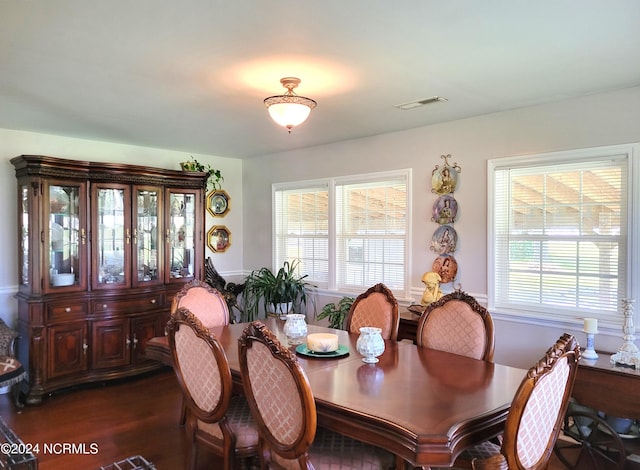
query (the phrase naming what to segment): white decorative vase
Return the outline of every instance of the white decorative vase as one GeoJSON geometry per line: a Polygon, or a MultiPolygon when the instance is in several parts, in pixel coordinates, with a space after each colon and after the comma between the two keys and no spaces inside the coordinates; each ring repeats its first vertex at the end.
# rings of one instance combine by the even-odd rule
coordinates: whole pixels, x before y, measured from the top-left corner
{"type": "Polygon", "coordinates": [[[363,357],[362,361],[366,363],[376,363],[379,361],[378,357],[385,351],[385,344],[381,334],[381,328],[373,327],[362,327],[359,329],[360,333],[356,343],[356,349],[363,357]]]}
{"type": "Polygon", "coordinates": [[[287,338],[288,343],[292,345],[302,344],[307,334],[307,326],[304,314],[287,314],[283,330],[287,338]]]}

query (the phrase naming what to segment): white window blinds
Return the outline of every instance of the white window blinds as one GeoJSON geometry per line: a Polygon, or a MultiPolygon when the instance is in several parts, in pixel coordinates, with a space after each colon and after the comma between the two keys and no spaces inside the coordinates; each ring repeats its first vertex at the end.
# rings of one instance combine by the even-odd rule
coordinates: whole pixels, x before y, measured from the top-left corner
{"type": "Polygon", "coordinates": [[[340,182],[335,186],[336,213],[336,287],[340,290],[358,290],[382,282],[397,294],[405,292],[407,240],[407,184],[404,177],[382,181],[354,182],[340,182]]]}
{"type": "Polygon", "coordinates": [[[308,275],[308,281],[319,287],[328,287],[329,257],[329,234],[328,187],[327,183],[314,183],[308,187],[274,189],[275,262],[277,267],[282,266],[285,261],[291,262],[296,259],[300,259],[299,270],[299,275],[308,275]]]}
{"type": "Polygon", "coordinates": [[[492,306],[508,310],[536,311],[551,314],[606,316],[619,311],[620,301],[627,291],[628,257],[628,221],[627,202],[630,194],[628,185],[629,157],[626,153],[611,154],[594,148],[592,152],[558,153],[552,158],[527,158],[525,163],[509,158],[506,164],[493,160],[493,197],[494,201],[491,243],[493,278],[492,295],[492,306]]]}
{"type": "Polygon", "coordinates": [[[276,184],[273,188],[274,208],[274,262],[278,267],[286,260],[300,259],[300,274],[307,274],[309,281],[321,288],[346,292],[359,293],[379,282],[383,282],[399,297],[408,295],[408,262],[410,169],[398,171],[329,179],[318,181],[276,184]]]}

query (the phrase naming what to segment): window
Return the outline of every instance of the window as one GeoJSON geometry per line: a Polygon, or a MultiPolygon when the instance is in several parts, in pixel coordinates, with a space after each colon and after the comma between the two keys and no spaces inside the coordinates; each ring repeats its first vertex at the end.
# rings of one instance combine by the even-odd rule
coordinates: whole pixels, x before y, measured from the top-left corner
{"type": "Polygon", "coordinates": [[[278,268],[286,261],[300,260],[299,269],[301,274],[307,274],[309,280],[320,287],[328,287],[329,255],[329,213],[328,209],[329,195],[329,188],[327,182],[313,182],[299,187],[293,186],[277,189],[274,185],[274,218],[275,264],[278,268]]]}
{"type": "Polygon", "coordinates": [[[410,170],[389,172],[295,183],[273,185],[274,215],[274,262],[277,267],[287,260],[300,259],[300,274],[307,274],[310,281],[321,288],[346,292],[359,293],[378,282],[383,282],[399,297],[409,293],[408,281],[409,213],[410,170]]]}
{"type": "Polygon", "coordinates": [[[614,320],[614,315],[620,312],[621,298],[631,298],[632,259],[633,245],[633,203],[633,159],[638,150],[637,146],[615,146],[576,151],[489,160],[489,193],[493,208],[489,212],[489,273],[491,281],[489,287],[489,305],[491,309],[507,313],[577,317],[590,316],[614,320]]]}

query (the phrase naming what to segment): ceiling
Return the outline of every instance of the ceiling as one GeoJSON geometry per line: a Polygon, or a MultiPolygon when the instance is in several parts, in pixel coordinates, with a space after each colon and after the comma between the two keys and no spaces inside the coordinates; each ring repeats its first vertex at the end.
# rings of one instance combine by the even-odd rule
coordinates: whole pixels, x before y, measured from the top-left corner
{"type": "Polygon", "coordinates": [[[41,1],[1,0],[0,5],[0,127],[228,157],[244,158],[374,135],[495,112],[640,85],[640,3],[636,0],[404,0],[400,3],[387,0],[262,0],[258,1],[172,0],[59,0],[41,1]],[[278,80],[289,75],[303,80],[296,92],[319,102],[307,122],[289,133],[271,121],[262,102],[265,97],[284,92],[278,80]],[[393,106],[437,95],[449,100],[404,111],[393,106]]]}

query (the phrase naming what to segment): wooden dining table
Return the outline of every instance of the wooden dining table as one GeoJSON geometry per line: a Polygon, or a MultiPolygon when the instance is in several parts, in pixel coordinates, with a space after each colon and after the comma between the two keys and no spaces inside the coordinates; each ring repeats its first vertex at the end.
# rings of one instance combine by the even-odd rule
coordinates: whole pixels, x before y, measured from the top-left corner
{"type": "MultiPolygon", "coordinates": [[[[385,341],[385,350],[376,364],[365,364],[356,350],[357,335],[313,325],[308,325],[309,332],[333,332],[338,334],[340,344],[348,348],[350,354],[338,358],[297,356],[308,378],[315,398],[319,425],[368,443],[382,447],[416,466],[451,466],[459,453],[467,447],[487,440],[501,433],[513,397],[526,372],[524,370],[416,346],[407,342],[385,341]]],[[[241,384],[238,348],[238,339],[246,325],[240,323],[211,329],[225,350],[235,383],[241,384]]],[[[282,320],[270,318],[263,322],[286,344],[282,320]]]]}

